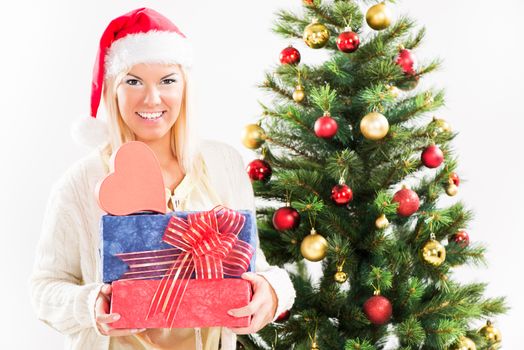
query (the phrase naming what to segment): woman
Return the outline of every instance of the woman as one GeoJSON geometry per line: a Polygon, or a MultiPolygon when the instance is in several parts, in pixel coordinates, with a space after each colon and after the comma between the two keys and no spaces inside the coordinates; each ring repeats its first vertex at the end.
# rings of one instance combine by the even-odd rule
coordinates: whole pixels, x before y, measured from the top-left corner
{"type": "Polygon", "coordinates": [[[99,104],[103,93],[108,120],[109,137],[105,144],[74,165],[54,187],[47,209],[31,282],[33,303],[38,317],[52,327],[67,335],[67,349],[218,349],[220,341],[222,349],[232,350],[236,348],[235,334],[255,333],[292,306],[295,294],[288,275],[283,269],[268,265],[262,252],[258,248],[256,259],[256,273],[247,273],[241,276],[252,284],[254,292],[252,301],[244,307],[229,311],[235,317],[252,316],[251,327],[232,329],[215,327],[204,329],[115,329],[110,326],[120,315],[108,313],[112,286],[101,283],[99,247],[99,220],[104,213],[98,208],[94,195],[96,183],[108,173],[110,155],[126,141],[137,140],[144,142],[154,151],[161,165],[169,208],[179,210],[209,210],[218,204],[234,209],[255,209],[253,191],[239,154],[229,146],[216,142],[198,142],[193,129],[191,81],[189,76],[191,57],[187,40],[174,24],[160,14],[150,9],[140,8],[115,19],[109,25],[102,36],[93,76],[90,123],[82,132],[93,132],[99,104]]]}

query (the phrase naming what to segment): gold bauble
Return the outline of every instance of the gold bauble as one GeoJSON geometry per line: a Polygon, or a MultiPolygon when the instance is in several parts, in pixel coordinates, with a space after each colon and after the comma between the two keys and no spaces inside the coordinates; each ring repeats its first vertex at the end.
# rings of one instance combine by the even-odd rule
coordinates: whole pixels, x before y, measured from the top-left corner
{"type": "Polygon", "coordinates": [[[446,189],[446,193],[450,196],[455,196],[458,192],[458,185],[457,187],[454,183],[450,183],[446,189]]]}
{"type": "Polygon", "coordinates": [[[459,343],[452,349],[455,350],[476,350],[476,346],[474,342],[469,338],[463,336],[459,339],[459,343]]]}
{"type": "Polygon", "coordinates": [[[499,344],[502,340],[501,334],[499,330],[492,325],[490,321],[487,321],[486,325],[479,330],[480,334],[488,341],[489,345],[492,345],[499,344]]]}
{"type": "Polygon", "coordinates": [[[383,214],[377,218],[375,222],[375,225],[377,229],[384,229],[389,226],[389,222],[385,215],[386,214],[383,214]]]}
{"type": "Polygon", "coordinates": [[[391,15],[390,11],[386,6],[384,2],[371,6],[366,13],[366,19],[367,23],[372,29],[377,30],[382,30],[386,28],[390,25],[391,21],[391,15]]]}
{"type": "Polygon", "coordinates": [[[316,342],[314,340],[311,346],[311,350],[320,350],[316,342]]]}
{"type": "Polygon", "coordinates": [[[298,103],[302,102],[305,96],[305,93],[303,88],[301,85],[297,85],[293,93],[293,100],[298,103]]]}
{"type": "Polygon", "coordinates": [[[301,253],[305,259],[315,262],[322,260],[326,256],[327,252],[328,244],[327,240],[321,235],[317,233],[313,228],[310,234],[305,237],[302,242],[300,247],[301,253]]]}
{"type": "Polygon", "coordinates": [[[373,112],[366,114],[362,119],[360,123],[360,129],[363,135],[366,139],[373,140],[379,140],[386,136],[388,132],[389,128],[389,122],[385,116],[377,112],[373,112]]]}
{"type": "Polygon", "coordinates": [[[341,284],[347,281],[348,277],[347,273],[343,271],[337,271],[334,276],[334,279],[336,282],[341,284]]]}
{"type": "Polygon", "coordinates": [[[435,123],[437,131],[440,132],[446,132],[450,133],[452,131],[450,125],[443,119],[435,118],[434,116],[433,121],[433,123],[435,123]]]}
{"type": "Polygon", "coordinates": [[[243,143],[245,147],[252,149],[256,149],[260,147],[265,141],[266,136],[264,130],[259,125],[255,124],[248,124],[243,128],[241,138],[243,143]]]}
{"type": "Polygon", "coordinates": [[[324,24],[320,23],[316,20],[315,20],[305,28],[303,35],[303,39],[308,46],[314,49],[323,48],[326,44],[330,36],[329,32],[327,28],[324,24]]]}
{"type": "Polygon", "coordinates": [[[444,247],[441,243],[434,239],[430,239],[430,240],[426,242],[421,250],[421,256],[424,261],[429,264],[434,266],[438,266],[442,264],[445,260],[446,256],[446,251],[444,247]]]}

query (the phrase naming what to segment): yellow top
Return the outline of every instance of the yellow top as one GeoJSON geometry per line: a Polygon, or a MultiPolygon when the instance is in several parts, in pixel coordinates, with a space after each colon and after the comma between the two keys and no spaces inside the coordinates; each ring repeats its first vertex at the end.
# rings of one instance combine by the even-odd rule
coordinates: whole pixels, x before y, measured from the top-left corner
{"type": "MultiPolygon", "coordinates": [[[[218,350],[221,330],[221,326],[196,330],[192,328],[174,329],[149,329],[139,334],[121,337],[111,337],[110,342],[109,350],[188,350],[197,349],[196,344],[198,340],[196,336],[197,332],[201,334],[202,346],[202,350],[218,350]]],[[[173,192],[166,188],[166,201],[170,210],[209,210],[220,203],[219,197],[210,184],[206,170],[198,176],[187,174],[173,192]]]]}

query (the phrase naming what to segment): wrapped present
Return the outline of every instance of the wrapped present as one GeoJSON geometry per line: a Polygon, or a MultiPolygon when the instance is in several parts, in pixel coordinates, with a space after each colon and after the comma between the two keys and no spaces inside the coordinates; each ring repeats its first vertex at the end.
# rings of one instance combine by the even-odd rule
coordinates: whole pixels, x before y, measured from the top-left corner
{"type": "Polygon", "coordinates": [[[238,279],[243,272],[254,271],[254,256],[256,233],[254,217],[251,211],[235,211],[218,205],[214,210],[203,212],[175,212],[168,214],[140,214],[124,216],[103,216],[101,221],[103,276],[105,282],[113,282],[112,307],[111,312],[121,313],[121,320],[111,325],[116,328],[159,328],[227,326],[238,327],[249,325],[249,317],[235,318],[226,314],[227,310],[247,305],[251,297],[251,287],[248,281],[238,279]]]}
{"type": "Polygon", "coordinates": [[[160,166],[153,151],[144,142],[132,141],[121,146],[111,158],[111,172],[96,185],[96,196],[100,208],[112,215],[103,215],[100,226],[102,271],[103,281],[113,285],[111,311],[121,314],[121,319],[111,325],[118,328],[158,328],[223,326],[236,327],[249,325],[249,317],[235,318],[226,314],[227,310],[247,305],[251,297],[251,287],[249,282],[239,278],[243,272],[254,271],[254,255],[256,240],[255,220],[252,211],[235,211],[219,205],[210,211],[194,212],[174,212],[166,214],[165,189],[160,166]]]}
{"type": "Polygon", "coordinates": [[[241,279],[220,279],[200,280],[194,279],[188,284],[177,314],[184,317],[176,317],[171,324],[167,313],[157,313],[148,318],[151,296],[156,293],[160,280],[147,280],[117,281],[113,282],[113,296],[111,304],[111,312],[119,313],[122,317],[117,321],[110,324],[115,328],[165,328],[167,324],[171,328],[186,328],[219,326],[236,327],[249,327],[250,317],[234,317],[227,314],[228,310],[245,306],[251,298],[251,287],[249,282],[241,279]]]}
{"type": "MultiPolygon", "coordinates": [[[[163,237],[171,217],[175,216],[187,220],[188,214],[199,213],[194,211],[182,211],[165,214],[146,213],[122,216],[104,215],[100,222],[102,273],[104,283],[110,283],[116,280],[123,279],[125,274],[129,271],[129,266],[124,260],[127,253],[135,253],[147,251],[156,252],[158,260],[168,261],[164,267],[168,267],[170,252],[179,254],[180,250],[163,241],[163,237]],[[162,255],[168,256],[162,259],[162,255]]],[[[238,211],[246,220],[238,234],[238,240],[248,243],[252,248],[256,247],[256,221],[252,212],[247,210],[238,211]]],[[[255,271],[255,257],[253,253],[247,271],[255,271]]],[[[157,274],[149,277],[159,279],[163,276],[157,274]]],[[[147,278],[146,274],[138,275],[134,277],[147,278]]],[[[225,273],[224,278],[234,277],[225,273]]],[[[133,254],[128,254],[127,258],[132,258],[133,254]]]]}

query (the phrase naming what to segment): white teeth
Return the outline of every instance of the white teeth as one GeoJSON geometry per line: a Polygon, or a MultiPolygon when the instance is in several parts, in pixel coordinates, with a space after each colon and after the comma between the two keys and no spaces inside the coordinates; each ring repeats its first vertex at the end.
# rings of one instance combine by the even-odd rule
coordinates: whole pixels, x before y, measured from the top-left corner
{"type": "Polygon", "coordinates": [[[145,119],[152,120],[157,119],[162,116],[163,112],[137,112],[137,114],[141,117],[145,119]]]}

